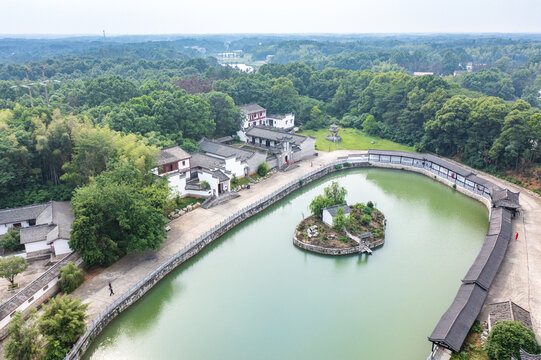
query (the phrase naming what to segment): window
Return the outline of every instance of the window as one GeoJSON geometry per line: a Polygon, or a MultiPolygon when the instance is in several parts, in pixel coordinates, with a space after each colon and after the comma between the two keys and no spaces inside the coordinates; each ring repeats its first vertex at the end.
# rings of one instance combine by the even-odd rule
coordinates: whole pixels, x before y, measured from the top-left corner
{"type": "Polygon", "coordinates": [[[31,219],[28,221],[29,225],[30,226],[34,226],[36,223],[36,219],[31,219]]]}
{"type": "Polygon", "coordinates": [[[185,163],[187,162],[183,161],[182,162],[182,166],[185,166],[185,163]]]}
{"type": "Polygon", "coordinates": [[[29,298],[27,302],[30,304],[30,302],[31,304],[34,299],[34,296],[30,297],[32,298],[29,298]]]}
{"type": "Polygon", "coordinates": [[[21,223],[15,223],[14,222],[13,227],[20,228],[21,227],[21,223]]]}
{"type": "Polygon", "coordinates": [[[49,285],[48,287],[48,284],[44,286],[43,289],[44,291],[48,289],[49,285]]]}

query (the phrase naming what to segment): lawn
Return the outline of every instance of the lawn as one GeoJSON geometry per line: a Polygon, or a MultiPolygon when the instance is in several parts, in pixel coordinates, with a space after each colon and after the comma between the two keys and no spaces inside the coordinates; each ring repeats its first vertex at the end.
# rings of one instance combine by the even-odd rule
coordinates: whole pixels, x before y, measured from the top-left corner
{"type": "Polygon", "coordinates": [[[374,149],[391,150],[415,152],[413,148],[408,146],[403,145],[387,140],[370,136],[357,129],[339,127],[339,135],[341,136],[342,140],[336,144],[325,139],[329,132],[327,128],[316,130],[305,130],[300,132],[301,135],[308,135],[316,138],[316,149],[321,151],[344,150],[361,150],[374,149]]]}

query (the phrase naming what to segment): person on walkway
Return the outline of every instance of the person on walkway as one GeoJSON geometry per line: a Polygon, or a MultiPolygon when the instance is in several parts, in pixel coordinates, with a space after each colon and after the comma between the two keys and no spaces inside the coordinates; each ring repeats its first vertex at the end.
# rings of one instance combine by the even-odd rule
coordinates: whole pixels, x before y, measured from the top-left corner
{"type": "Polygon", "coordinates": [[[519,235],[517,231],[515,238],[515,240],[518,240],[518,237],[519,235]]]}
{"type": "Polygon", "coordinates": [[[112,284],[109,282],[108,286],[109,284],[110,296],[114,295],[113,288],[112,289],[112,284]]]}

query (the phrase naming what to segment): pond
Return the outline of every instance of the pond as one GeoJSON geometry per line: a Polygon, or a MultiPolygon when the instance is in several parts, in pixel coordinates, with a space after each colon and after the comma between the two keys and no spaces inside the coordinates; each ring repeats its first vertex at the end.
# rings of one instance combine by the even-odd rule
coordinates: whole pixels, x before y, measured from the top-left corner
{"type": "Polygon", "coordinates": [[[379,360],[400,359],[425,359],[432,347],[426,338],[453,299],[463,277],[479,251],[488,227],[488,212],[482,204],[422,175],[389,169],[357,169],[328,176],[303,188],[235,228],[174,271],[139,301],[113,321],[97,339],[85,355],[86,359],[357,359],[379,360]],[[387,218],[386,243],[371,255],[352,255],[344,257],[327,257],[303,251],[292,245],[292,236],[297,223],[309,213],[308,205],[333,179],[346,188],[348,204],[372,200],[387,218]]]}

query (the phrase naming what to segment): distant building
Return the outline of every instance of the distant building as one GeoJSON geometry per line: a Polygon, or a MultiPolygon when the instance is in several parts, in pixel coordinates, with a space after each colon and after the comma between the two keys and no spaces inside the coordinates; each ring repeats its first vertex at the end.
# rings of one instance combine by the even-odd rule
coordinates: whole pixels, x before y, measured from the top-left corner
{"type": "Polygon", "coordinates": [[[538,92],[539,96],[536,98],[539,100],[541,100],[541,88],[538,92]]]}
{"type": "Polygon", "coordinates": [[[427,75],[434,75],[434,73],[432,72],[414,72],[413,75],[415,77],[427,75]]]}
{"type": "Polygon", "coordinates": [[[68,245],[70,239],[71,225],[73,221],[73,215],[69,202],[60,202],[52,201],[45,204],[33,205],[10,209],[0,210],[0,228],[1,234],[5,233],[9,227],[20,227],[20,242],[25,248],[25,252],[18,255],[24,257],[33,257],[52,253],[56,256],[73,252],[68,245]]]}
{"type": "Polygon", "coordinates": [[[295,118],[294,114],[290,113],[289,114],[281,115],[270,115],[272,114],[267,115],[266,121],[265,125],[271,127],[286,130],[290,130],[294,128],[295,126],[295,118]]]}
{"type": "Polygon", "coordinates": [[[255,104],[249,104],[241,106],[241,110],[245,117],[242,129],[246,129],[252,126],[262,126],[266,125],[266,109],[254,103],[255,104]]]}
{"type": "Polygon", "coordinates": [[[255,68],[251,66],[245,64],[239,63],[232,64],[234,63],[230,64],[220,64],[223,66],[227,66],[235,69],[241,72],[248,73],[253,73],[255,70],[255,68]]]}
{"type": "Polygon", "coordinates": [[[351,212],[351,210],[347,204],[342,204],[340,205],[336,205],[329,207],[323,209],[322,214],[322,221],[327,225],[331,227],[334,225],[334,219],[338,213],[339,209],[343,209],[343,215],[347,217],[348,217],[351,212]]]}

